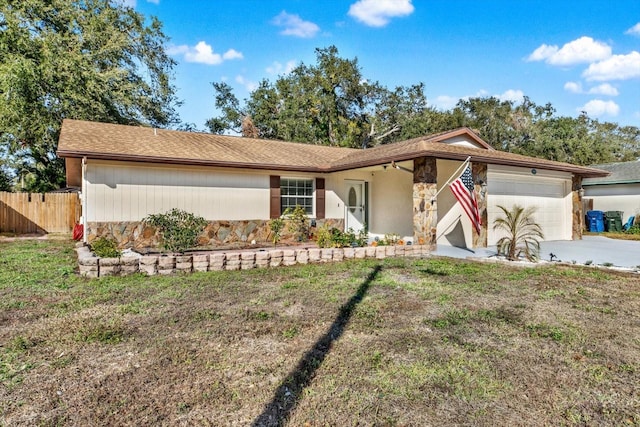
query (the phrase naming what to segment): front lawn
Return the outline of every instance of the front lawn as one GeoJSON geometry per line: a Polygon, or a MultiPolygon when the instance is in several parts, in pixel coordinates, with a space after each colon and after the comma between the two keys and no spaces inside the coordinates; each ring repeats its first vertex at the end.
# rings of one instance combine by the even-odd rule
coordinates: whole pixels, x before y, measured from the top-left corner
{"type": "Polygon", "coordinates": [[[138,275],[91,280],[77,277],[73,243],[65,241],[0,242],[0,425],[239,425],[339,426],[346,425],[612,425],[640,425],[640,281],[638,275],[592,268],[551,264],[530,268],[440,258],[368,260],[234,272],[214,272],[168,277],[138,275]]]}
{"type": "Polygon", "coordinates": [[[640,234],[636,234],[624,232],[603,232],[599,233],[591,232],[585,232],[584,235],[590,235],[601,236],[613,239],[624,240],[631,240],[636,241],[640,240],[640,234]]]}

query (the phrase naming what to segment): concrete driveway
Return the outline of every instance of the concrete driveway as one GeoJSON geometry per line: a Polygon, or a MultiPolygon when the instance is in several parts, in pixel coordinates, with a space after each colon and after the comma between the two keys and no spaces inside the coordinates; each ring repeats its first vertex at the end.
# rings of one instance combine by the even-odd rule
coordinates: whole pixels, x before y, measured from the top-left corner
{"type": "MultiPolygon", "coordinates": [[[[611,239],[605,237],[588,235],[581,240],[569,241],[547,241],[541,243],[540,259],[550,261],[550,254],[554,254],[556,260],[570,263],[574,261],[578,264],[584,264],[590,260],[594,265],[613,264],[612,266],[638,269],[640,265],[640,241],[631,241],[611,239]]],[[[495,246],[484,248],[468,249],[439,245],[434,255],[446,256],[458,258],[491,257],[497,255],[497,250],[495,246]]]]}

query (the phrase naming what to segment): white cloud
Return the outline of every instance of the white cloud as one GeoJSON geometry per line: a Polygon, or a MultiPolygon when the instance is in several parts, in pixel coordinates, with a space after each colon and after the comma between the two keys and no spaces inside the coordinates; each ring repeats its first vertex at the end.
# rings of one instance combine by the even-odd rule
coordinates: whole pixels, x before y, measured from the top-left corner
{"type": "Polygon", "coordinates": [[[189,47],[186,45],[169,45],[166,50],[167,54],[172,55],[178,55],[183,54],[189,51],[189,47]]]}
{"type": "Polygon", "coordinates": [[[458,98],[446,95],[442,95],[435,98],[435,99],[431,104],[440,109],[445,110],[449,110],[455,107],[460,98],[458,98]]]}
{"type": "Polygon", "coordinates": [[[357,20],[369,26],[376,27],[382,27],[388,24],[391,18],[410,15],[415,10],[411,0],[359,0],[350,6],[348,14],[357,20]]]}
{"type": "Polygon", "coordinates": [[[590,89],[588,93],[591,94],[595,94],[611,96],[618,96],[619,94],[618,89],[608,83],[605,83],[594,87],[590,89]]]}
{"type": "Polygon", "coordinates": [[[565,83],[564,88],[567,91],[572,93],[579,94],[583,93],[583,91],[581,83],[577,82],[570,82],[572,81],[565,83]]]}
{"type": "Polygon", "coordinates": [[[193,47],[185,45],[172,46],[167,49],[167,53],[170,55],[184,55],[185,61],[189,62],[206,64],[211,65],[218,65],[226,60],[243,59],[243,54],[233,49],[229,49],[225,54],[213,53],[213,48],[204,41],[200,41],[193,47]]]}
{"type": "MultiPolygon", "coordinates": [[[[137,4],[137,0],[116,0],[116,2],[121,4],[124,6],[128,7],[135,8],[137,4]]],[[[159,4],[161,0],[147,0],[148,3],[159,4]]]]}
{"type": "Polygon", "coordinates": [[[249,92],[251,92],[258,88],[258,83],[251,81],[248,80],[244,77],[242,75],[238,75],[237,77],[236,75],[235,81],[241,85],[249,92]]]}
{"type": "Polygon", "coordinates": [[[635,25],[627,30],[625,33],[626,34],[635,35],[640,36],[640,22],[635,25]]]}
{"type": "Polygon", "coordinates": [[[312,22],[302,20],[299,15],[289,14],[283,10],[280,14],[273,18],[272,23],[277,26],[285,28],[279,34],[304,38],[312,38],[319,32],[320,28],[319,26],[312,22]]]}
{"type": "Polygon", "coordinates": [[[558,51],[558,47],[554,45],[552,46],[544,44],[540,46],[531,53],[527,59],[529,61],[541,61],[549,58],[554,55],[558,51]]]}
{"type": "Polygon", "coordinates": [[[274,61],[270,66],[266,68],[266,72],[271,75],[275,75],[288,74],[296,67],[297,63],[295,60],[290,60],[284,65],[278,62],[279,61],[274,61]]]}
{"type": "Polygon", "coordinates": [[[566,91],[577,94],[592,94],[596,95],[617,96],[619,95],[618,89],[608,83],[604,83],[597,86],[591,87],[588,91],[584,91],[581,83],[577,82],[570,82],[565,83],[564,88],[566,91]]]}
{"type": "Polygon", "coordinates": [[[243,54],[239,52],[234,49],[230,49],[222,55],[224,60],[243,59],[243,54]]]}
{"type": "Polygon", "coordinates": [[[582,63],[589,63],[610,58],[612,53],[611,47],[605,43],[596,41],[590,37],[583,36],[562,46],[562,49],[555,45],[549,45],[543,44],[531,53],[527,59],[529,61],[544,61],[552,65],[563,66],[567,66],[582,63]]]}
{"type": "Polygon", "coordinates": [[[585,111],[589,116],[597,117],[605,115],[613,116],[617,116],[619,112],[620,108],[615,102],[611,101],[606,101],[595,99],[588,102],[583,106],[576,109],[577,112],[585,111]]]}
{"type": "Polygon", "coordinates": [[[635,78],[640,78],[640,52],[634,51],[626,55],[615,55],[605,60],[598,62],[589,65],[588,69],[583,72],[583,77],[591,81],[625,80],[635,78]]]}
{"type": "Polygon", "coordinates": [[[524,100],[524,95],[523,91],[520,90],[516,90],[510,89],[499,95],[493,95],[497,98],[502,101],[506,101],[521,102],[524,100]]]}

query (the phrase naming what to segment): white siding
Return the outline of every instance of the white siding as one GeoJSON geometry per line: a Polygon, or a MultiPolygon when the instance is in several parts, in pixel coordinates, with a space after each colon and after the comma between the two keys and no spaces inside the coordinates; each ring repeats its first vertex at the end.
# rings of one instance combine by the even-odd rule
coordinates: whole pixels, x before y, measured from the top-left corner
{"type": "Polygon", "coordinates": [[[525,208],[532,206],[536,208],[534,216],[535,221],[541,225],[546,240],[572,240],[572,218],[571,175],[566,173],[539,171],[535,174],[531,174],[531,169],[506,167],[488,166],[488,204],[487,208],[488,220],[488,244],[493,245],[503,236],[493,231],[493,224],[495,219],[503,214],[498,205],[503,206],[508,209],[517,204],[525,208]]]}
{"type": "Polygon", "coordinates": [[[86,180],[86,193],[88,208],[86,213],[88,221],[139,221],[149,214],[165,212],[173,208],[179,208],[211,220],[228,220],[269,219],[269,173],[252,173],[239,170],[230,171],[221,169],[189,167],[176,167],[127,163],[89,161],[87,165],[86,180]]]}
{"type": "Polygon", "coordinates": [[[468,147],[473,148],[485,149],[484,147],[480,146],[477,142],[465,135],[461,135],[456,137],[450,138],[441,142],[452,145],[468,147]]]}
{"type": "Polygon", "coordinates": [[[593,199],[593,209],[603,211],[623,211],[623,223],[631,216],[640,214],[640,183],[637,184],[617,184],[603,185],[585,186],[585,199],[593,199]]]}
{"type": "MultiPolygon", "coordinates": [[[[376,217],[371,205],[372,198],[372,171],[348,171],[325,175],[299,172],[264,171],[115,162],[88,160],[85,184],[87,203],[86,215],[88,221],[139,221],[150,214],[165,212],[176,207],[193,213],[209,220],[232,220],[269,219],[270,194],[269,175],[293,178],[313,179],[321,177],[325,178],[325,217],[343,219],[345,214],[346,185],[344,180],[359,180],[368,182],[370,191],[369,206],[370,218],[376,217]]],[[[387,195],[380,200],[390,200],[387,195]]],[[[402,173],[394,170],[391,174],[402,173]]],[[[314,213],[315,209],[315,195],[314,191],[314,213]]]]}

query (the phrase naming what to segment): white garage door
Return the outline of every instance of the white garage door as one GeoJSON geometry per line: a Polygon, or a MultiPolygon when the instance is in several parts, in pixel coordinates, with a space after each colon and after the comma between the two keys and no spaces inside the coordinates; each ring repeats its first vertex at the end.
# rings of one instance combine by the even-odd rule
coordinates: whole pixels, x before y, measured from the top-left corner
{"type": "Polygon", "coordinates": [[[534,219],[542,228],[546,240],[571,240],[572,232],[571,179],[566,177],[540,176],[540,174],[533,175],[528,169],[528,175],[513,173],[488,172],[488,204],[487,208],[488,220],[488,245],[494,245],[503,236],[493,231],[494,220],[504,214],[498,207],[499,205],[509,209],[516,204],[526,208],[532,206],[536,208],[534,219]]]}

